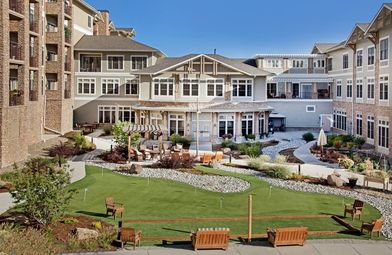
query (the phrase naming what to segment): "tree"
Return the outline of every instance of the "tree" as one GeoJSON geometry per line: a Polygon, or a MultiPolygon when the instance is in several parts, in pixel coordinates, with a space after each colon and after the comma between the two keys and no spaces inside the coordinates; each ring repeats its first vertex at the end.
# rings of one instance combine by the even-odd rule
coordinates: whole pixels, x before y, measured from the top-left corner
{"type": "Polygon", "coordinates": [[[62,168],[58,167],[47,159],[39,158],[34,158],[29,161],[21,168],[16,168],[16,174],[13,180],[13,188],[11,192],[12,196],[29,218],[36,221],[41,224],[49,224],[63,215],[66,207],[69,203],[74,191],[67,188],[70,183],[70,174],[64,167],[62,168]]]}

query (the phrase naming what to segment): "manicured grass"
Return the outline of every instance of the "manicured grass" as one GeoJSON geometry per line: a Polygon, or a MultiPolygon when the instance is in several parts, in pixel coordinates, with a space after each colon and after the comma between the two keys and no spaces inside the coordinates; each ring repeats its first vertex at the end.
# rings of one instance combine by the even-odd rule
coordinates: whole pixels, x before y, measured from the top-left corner
{"type": "MultiPolygon", "coordinates": [[[[272,187],[271,196],[269,184],[253,177],[229,173],[199,166],[199,170],[221,175],[229,175],[245,179],[251,183],[251,188],[243,193],[231,193],[227,194],[205,191],[182,183],[165,180],[122,176],[103,169],[103,176],[101,168],[88,166],[86,169],[87,175],[84,179],[71,185],[71,188],[77,189],[78,193],[74,197],[67,213],[77,213],[94,216],[101,220],[107,221],[113,224],[117,224],[112,217],[105,217],[105,198],[112,195],[117,202],[124,203],[125,209],[124,219],[157,219],[227,217],[247,217],[248,194],[253,194],[253,216],[290,215],[331,214],[343,215],[344,204],[354,202],[350,199],[336,196],[298,192],[272,187]],[[220,198],[223,198],[223,208],[220,207],[220,198]],[[87,187],[86,199],[84,202],[84,191],[87,187]]],[[[247,233],[247,221],[222,221],[216,222],[204,221],[206,222],[156,223],[139,223],[131,225],[142,230],[144,236],[167,236],[186,235],[190,230],[194,230],[199,227],[229,227],[232,233],[241,234],[247,233]]],[[[328,231],[341,230],[345,229],[330,218],[321,219],[290,219],[254,220],[253,227],[253,233],[265,233],[266,227],[305,226],[311,231],[328,231]]],[[[363,220],[368,221],[380,217],[380,213],[374,208],[366,204],[363,213],[363,220]]],[[[359,226],[361,221],[356,220],[354,225],[359,226]]],[[[339,235],[333,237],[351,237],[346,235],[339,235]]]]}

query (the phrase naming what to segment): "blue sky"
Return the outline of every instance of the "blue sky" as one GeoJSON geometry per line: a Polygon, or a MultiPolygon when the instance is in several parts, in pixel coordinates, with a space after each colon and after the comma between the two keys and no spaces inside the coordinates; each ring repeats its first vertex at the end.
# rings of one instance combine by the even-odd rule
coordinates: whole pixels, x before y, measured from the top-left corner
{"type": "Polygon", "coordinates": [[[218,54],[233,57],[250,57],[258,53],[309,53],[315,42],[338,42],[344,40],[357,22],[370,22],[384,1],[379,0],[239,0],[127,0],[86,0],[97,9],[106,9],[110,11],[111,18],[118,27],[135,27],[137,35],[135,39],[152,46],[158,48],[170,56],[179,56],[191,53],[212,53],[216,47],[218,54]]]}

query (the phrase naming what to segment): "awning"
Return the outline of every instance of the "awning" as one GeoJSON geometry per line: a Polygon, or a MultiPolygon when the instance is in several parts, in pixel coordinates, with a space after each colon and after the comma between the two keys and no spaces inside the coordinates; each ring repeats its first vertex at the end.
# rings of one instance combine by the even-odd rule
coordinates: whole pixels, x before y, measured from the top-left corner
{"type": "Polygon", "coordinates": [[[129,125],[124,127],[123,130],[123,131],[129,133],[127,134],[138,133],[146,133],[157,134],[155,135],[161,134],[168,131],[167,130],[163,125],[143,125],[133,124],[129,124],[129,125]]]}
{"type": "Polygon", "coordinates": [[[271,113],[269,116],[269,118],[281,119],[285,119],[287,117],[283,115],[278,113],[271,113]]]}

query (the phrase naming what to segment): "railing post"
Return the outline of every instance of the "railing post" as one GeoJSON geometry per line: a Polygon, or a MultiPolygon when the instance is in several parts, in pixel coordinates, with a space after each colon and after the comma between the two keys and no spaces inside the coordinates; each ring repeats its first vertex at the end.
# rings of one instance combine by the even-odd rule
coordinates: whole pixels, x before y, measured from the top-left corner
{"type": "Polygon", "coordinates": [[[252,195],[251,193],[248,197],[248,243],[251,243],[252,235],[252,206],[253,208],[252,201],[252,195]]]}

